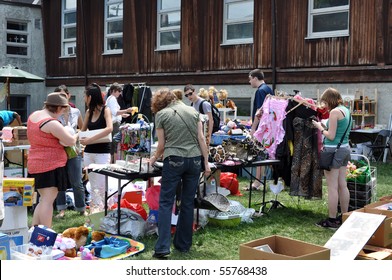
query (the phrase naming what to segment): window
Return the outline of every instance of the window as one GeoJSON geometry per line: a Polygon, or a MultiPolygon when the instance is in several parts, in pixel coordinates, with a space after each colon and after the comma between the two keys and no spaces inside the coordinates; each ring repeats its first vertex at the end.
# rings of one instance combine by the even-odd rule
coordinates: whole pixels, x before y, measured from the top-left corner
{"type": "Polygon", "coordinates": [[[17,112],[21,117],[22,122],[26,122],[31,112],[30,99],[30,95],[22,94],[13,94],[15,95],[10,95],[10,110],[17,112]]]}
{"type": "Polygon", "coordinates": [[[309,0],[308,30],[308,38],[321,38],[332,37],[349,36],[349,0],[309,0]]]}
{"type": "Polygon", "coordinates": [[[157,49],[159,50],[180,49],[181,29],[181,0],[158,0],[157,30],[157,49]]]}
{"type": "Polygon", "coordinates": [[[105,38],[104,47],[105,53],[109,54],[122,53],[123,49],[123,0],[105,0],[105,38]]]}
{"type": "Polygon", "coordinates": [[[6,33],[7,38],[6,47],[6,52],[8,56],[19,57],[30,57],[30,42],[29,27],[29,23],[27,22],[15,20],[7,20],[7,29],[6,33]]]}
{"type": "Polygon", "coordinates": [[[76,0],[62,0],[62,56],[65,57],[76,56],[76,43],[77,25],[76,23],[77,19],[77,15],[76,11],[77,7],[76,0]]]}
{"type": "Polygon", "coordinates": [[[253,32],[254,10],[254,1],[252,0],[243,1],[235,0],[224,0],[223,28],[223,44],[234,44],[253,43],[253,32]]]}

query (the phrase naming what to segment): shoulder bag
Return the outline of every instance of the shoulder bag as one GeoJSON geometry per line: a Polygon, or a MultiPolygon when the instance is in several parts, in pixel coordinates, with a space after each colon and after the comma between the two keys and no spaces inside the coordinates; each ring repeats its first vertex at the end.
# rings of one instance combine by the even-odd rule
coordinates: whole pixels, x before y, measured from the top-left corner
{"type": "Polygon", "coordinates": [[[337,152],[340,147],[345,136],[351,124],[351,117],[348,125],[342,137],[335,150],[331,151],[327,151],[323,148],[324,149],[320,151],[319,160],[319,169],[324,170],[330,171],[332,169],[331,168],[335,153],[337,152]]]}

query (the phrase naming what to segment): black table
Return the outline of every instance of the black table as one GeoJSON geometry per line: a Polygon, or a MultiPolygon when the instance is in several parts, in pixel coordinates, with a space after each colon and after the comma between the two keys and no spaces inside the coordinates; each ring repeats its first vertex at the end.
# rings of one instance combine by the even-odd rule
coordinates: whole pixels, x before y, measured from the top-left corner
{"type": "Polygon", "coordinates": [[[118,197],[117,202],[117,215],[118,219],[117,226],[117,232],[120,236],[120,227],[121,209],[120,205],[121,201],[121,197],[123,188],[127,186],[127,185],[135,180],[139,179],[144,180],[149,180],[150,178],[163,176],[161,170],[155,169],[146,173],[121,173],[103,168],[101,169],[90,169],[89,171],[97,173],[105,176],[105,217],[107,214],[107,210],[108,206],[107,203],[108,199],[116,193],[116,192],[108,196],[108,176],[118,179],[118,186],[117,193],[118,197]],[[127,180],[127,182],[121,185],[121,180],[127,180]]]}
{"type": "MultiPolygon", "coordinates": [[[[162,170],[154,169],[146,173],[122,173],[114,171],[109,170],[105,168],[99,169],[89,169],[89,171],[97,173],[105,176],[105,217],[107,214],[107,209],[108,207],[107,202],[109,198],[115,194],[108,195],[108,176],[118,179],[118,186],[117,193],[118,197],[117,202],[117,216],[118,214],[117,231],[120,236],[120,228],[121,208],[120,206],[122,190],[131,182],[135,180],[149,180],[150,178],[162,176],[162,170]],[[121,180],[126,180],[127,182],[121,185],[121,180]]],[[[249,205],[249,209],[251,206],[252,188],[252,184],[254,180],[256,180],[263,184],[263,196],[261,206],[261,212],[265,213],[264,212],[264,207],[268,202],[265,201],[266,185],[266,176],[263,176],[263,181],[257,178],[253,174],[253,168],[263,166],[277,165],[281,162],[278,160],[260,160],[262,161],[247,162],[237,166],[250,175],[249,205]],[[250,172],[245,168],[251,168],[250,172]]],[[[215,164],[216,168],[212,170],[212,174],[210,176],[218,169],[223,169],[227,166],[219,164],[215,164]]]]}

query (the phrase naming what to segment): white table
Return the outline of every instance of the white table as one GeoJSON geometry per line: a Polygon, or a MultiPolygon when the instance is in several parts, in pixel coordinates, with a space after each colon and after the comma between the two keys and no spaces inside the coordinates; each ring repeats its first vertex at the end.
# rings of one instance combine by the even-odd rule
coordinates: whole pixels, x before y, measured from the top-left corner
{"type": "Polygon", "coordinates": [[[237,117],[237,108],[236,106],[234,110],[230,108],[218,108],[219,112],[223,113],[223,120],[222,117],[222,113],[221,116],[221,121],[225,122],[227,113],[229,113],[233,112],[234,114],[234,119],[238,118],[237,117]]]}
{"type": "Polygon", "coordinates": [[[4,146],[4,151],[12,151],[16,150],[21,151],[22,161],[22,165],[21,163],[22,169],[22,174],[24,178],[26,176],[25,171],[25,166],[24,162],[25,150],[29,150],[30,149],[30,145],[18,145],[16,146],[4,146]]]}

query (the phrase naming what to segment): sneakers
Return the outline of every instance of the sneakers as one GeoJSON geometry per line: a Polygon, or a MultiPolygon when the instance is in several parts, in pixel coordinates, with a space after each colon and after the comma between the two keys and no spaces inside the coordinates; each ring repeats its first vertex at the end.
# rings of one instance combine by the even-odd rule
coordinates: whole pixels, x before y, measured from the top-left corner
{"type": "Polygon", "coordinates": [[[340,227],[341,223],[339,223],[337,219],[332,220],[329,218],[326,219],[321,221],[317,223],[316,222],[316,226],[322,227],[324,228],[328,228],[333,230],[337,230],[340,227]]]}

